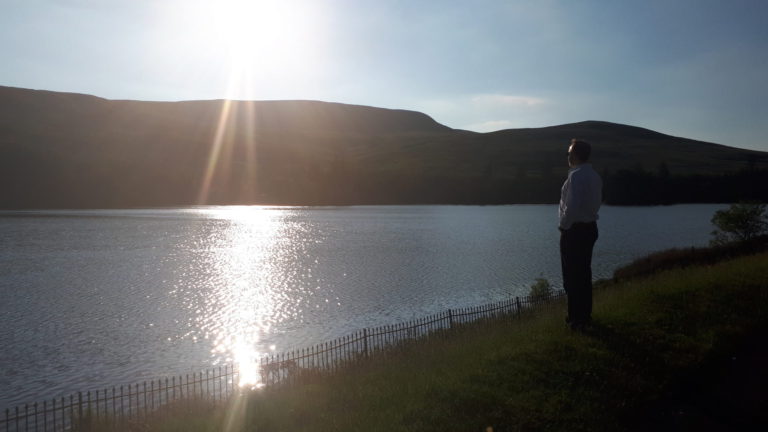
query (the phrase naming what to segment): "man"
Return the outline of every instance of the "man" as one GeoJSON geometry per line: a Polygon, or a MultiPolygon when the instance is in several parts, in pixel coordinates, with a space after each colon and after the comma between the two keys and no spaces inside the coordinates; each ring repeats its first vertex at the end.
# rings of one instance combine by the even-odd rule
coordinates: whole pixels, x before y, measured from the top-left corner
{"type": "Polygon", "coordinates": [[[597,223],[598,213],[602,199],[602,181],[589,162],[592,147],[587,142],[573,139],[568,151],[568,163],[570,167],[567,178],[561,190],[561,198],[559,208],[560,252],[564,287],[568,298],[568,314],[566,321],[573,330],[582,330],[591,323],[592,301],[592,280],[591,263],[593,247],[598,237],[597,223]]]}

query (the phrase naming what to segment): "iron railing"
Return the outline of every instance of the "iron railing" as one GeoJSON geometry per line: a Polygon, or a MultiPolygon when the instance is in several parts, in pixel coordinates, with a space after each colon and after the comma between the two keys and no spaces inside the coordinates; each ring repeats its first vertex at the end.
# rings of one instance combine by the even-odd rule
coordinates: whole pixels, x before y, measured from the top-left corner
{"type": "Polygon", "coordinates": [[[121,419],[141,418],[161,407],[175,401],[200,398],[217,402],[226,400],[237,388],[238,371],[235,367],[227,365],[197,373],[189,374],[99,390],[71,394],[67,397],[61,397],[25,405],[5,410],[4,418],[0,418],[0,431],[63,431],[75,429],[79,421],[87,420],[107,423],[121,419]]]}
{"type": "MultiPolygon", "coordinates": [[[[107,389],[75,393],[68,396],[19,406],[0,414],[0,432],[43,431],[63,431],[77,429],[78,424],[85,419],[89,421],[108,422],[123,419],[139,419],[174,401],[199,399],[213,402],[225,401],[239,389],[240,372],[237,367],[228,365],[197,373],[178,376],[107,389]]],[[[403,323],[367,329],[311,347],[265,357],[259,361],[260,386],[269,386],[298,384],[305,378],[320,374],[335,373],[352,364],[377,355],[410,341],[438,334],[446,334],[448,330],[479,320],[506,317],[517,318],[525,311],[551,304],[553,300],[565,297],[564,291],[557,291],[546,297],[520,297],[480,306],[455,309],[403,323]]]]}

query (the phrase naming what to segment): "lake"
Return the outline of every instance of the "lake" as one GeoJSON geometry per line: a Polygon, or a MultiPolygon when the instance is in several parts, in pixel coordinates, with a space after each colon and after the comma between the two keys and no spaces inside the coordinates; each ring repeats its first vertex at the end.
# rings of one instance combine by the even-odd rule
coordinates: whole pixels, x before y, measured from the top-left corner
{"type": "MultiPolygon", "coordinates": [[[[499,206],[221,207],[119,210],[0,211],[0,409],[65,394],[196,371],[231,362],[242,363],[266,353],[287,351],[323,342],[363,328],[406,321],[450,308],[483,304],[526,294],[536,277],[545,277],[556,287],[561,287],[556,205],[513,205],[499,206]]],[[[593,265],[595,278],[610,278],[615,268],[649,252],[672,247],[703,246],[709,242],[712,214],[725,205],[679,205],[660,207],[602,207],[593,265]]]]}

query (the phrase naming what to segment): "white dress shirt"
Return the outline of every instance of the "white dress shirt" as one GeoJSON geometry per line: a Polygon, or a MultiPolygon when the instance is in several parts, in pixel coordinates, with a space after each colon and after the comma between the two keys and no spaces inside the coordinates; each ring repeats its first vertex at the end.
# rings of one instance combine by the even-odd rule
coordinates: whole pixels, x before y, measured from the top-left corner
{"type": "Polygon", "coordinates": [[[568,177],[561,190],[561,196],[559,208],[559,227],[564,230],[570,228],[574,223],[583,222],[593,222],[599,219],[598,213],[602,200],[602,180],[589,163],[584,163],[571,168],[568,173],[568,177]]]}

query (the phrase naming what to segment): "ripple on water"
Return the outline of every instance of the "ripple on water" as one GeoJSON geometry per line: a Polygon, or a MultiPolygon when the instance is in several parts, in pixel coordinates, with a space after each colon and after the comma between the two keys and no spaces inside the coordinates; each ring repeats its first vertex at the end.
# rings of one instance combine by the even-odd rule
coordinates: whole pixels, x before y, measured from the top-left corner
{"type": "MultiPolygon", "coordinates": [[[[309,346],[367,327],[400,322],[454,308],[491,302],[526,293],[532,281],[541,276],[560,286],[555,206],[456,207],[452,206],[324,208],[212,207],[178,209],[32,212],[6,217],[9,212],[0,212],[0,342],[0,386],[0,408],[82,390],[98,389],[160,377],[194,372],[231,361],[247,362],[261,354],[309,346]]],[[[594,276],[608,278],[615,267],[650,251],[668,247],[706,244],[711,229],[708,218],[721,206],[674,206],[646,208],[605,208],[601,211],[600,236],[595,252],[594,276]]]]}

